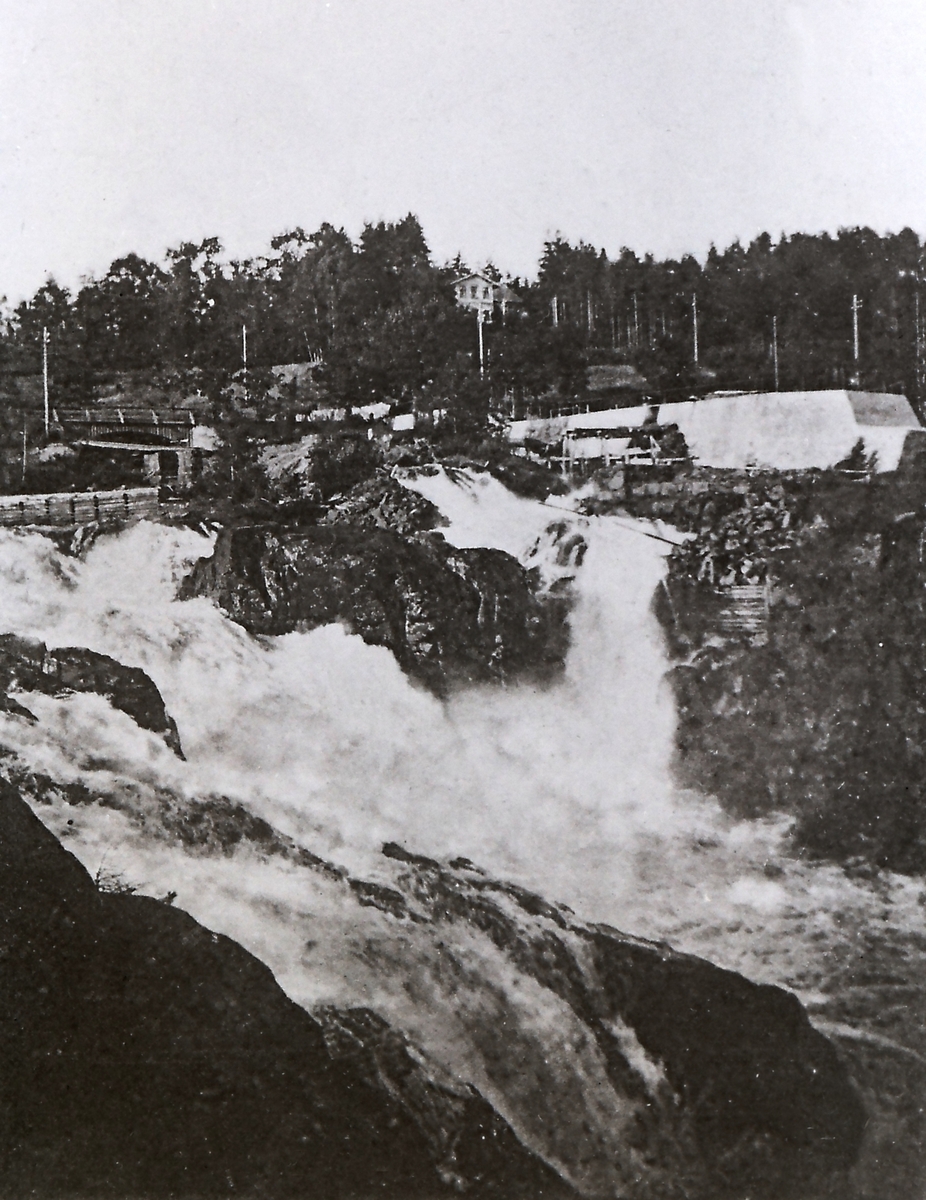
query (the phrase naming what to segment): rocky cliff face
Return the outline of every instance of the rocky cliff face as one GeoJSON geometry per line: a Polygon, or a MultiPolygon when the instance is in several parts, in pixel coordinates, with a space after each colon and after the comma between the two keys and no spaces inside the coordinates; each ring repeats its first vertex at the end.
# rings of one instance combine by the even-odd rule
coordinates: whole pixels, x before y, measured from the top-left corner
{"type": "Polygon", "coordinates": [[[403,486],[386,471],[377,471],[371,478],[355,486],[344,495],[331,497],[324,521],[328,524],[352,524],[389,529],[405,537],[437,528],[447,523],[437,507],[425,498],[403,486]]]}
{"type": "MultiPolygon", "coordinates": [[[[921,512],[887,513],[857,501],[847,514],[829,511],[802,527],[787,547],[757,549],[759,539],[750,528],[726,539],[701,534],[671,561],[668,585],[656,603],[676,662],[670,676],[677,704],[676,764],[681,780],[715,796],[733,812],[750,817],[777,811],[795,815],[795,837],[807,851],[841,861],[863,858],[875,867],[918,873],[926,868],[926,812],[923,783],[926,712],[922,704],[922,681],[926,665],[926,616],[923,550],[926,526],[921,512]],[[732,583],[743,581],[743,544],[763,573],[768,573],[767,618],[760,637],[724,630],[717,617],[727,600],[704,580],[693,579],[692,562],[717,562],[732,583]]],[[[761,509],[755,506],[761,537],[779,536],[761,509]]]]}
{"type": "MultiPolygon", "coordinates": [[[[372,877],[353,877],[220,796],[197,805],[134,791],[119,798],[65,789],[38,775],[14,774],[7,761],[0,770],[17,784],[0,792],[0,911],[5,922],[0,1028],[11,1069],[0,1087],[0,1178],[5,1196],[55,1183],[77,1195],[222,1192],[228,1175],[243,1194],[293,1195],[312,1177],[313,1196],[434,1195],[456,1187],[474,1195],[713,1200],[722,1197],[808,1198],[852,1164],[865,1116],[836,1052],[790,994],[605,926],[590,924],[525,889],[491,878],[465,858],[442,864],[388,843],[372,877]],[[382,1011],[351,1002],[310,1013],[288,1002],[264,967],[232,942],[209,932],[163,902],[125,895],[99,895],[82,869],[24,809],[21,794],[50,825],[73,834],[101,804],[117,810],[138,830],[178,846],[178,872],[209,855],[232,872],[282,869],[299,907],[270,912],[262,883],[257,902],[262,921],[281,921],[310,964],[336,962],[357,992],[381,996],[382,1011]]],[[[270,966],[291,975],[293,962],[269,958],[270,966]]]]}
{"type": "Polygon", "coordinates": [[[253,633],[280,634],[340,620],[370,644],[388,646],[406,672],[440,694],[455,684],[508,680],[525,673],[544,679],[561,667],[567,644],[564,601],[539,597],[533,578],[509,555],[492,549],[453,549],[439,534],[421,533],[404,538],[389,528],[351,522],[288,530],[265,526],[230,529],[220,534],[213,557],[200,561],[185,584],[183,596],[212,595],[228,615],[253,633]]]}
{"type": "Polygon", "coordinates": [[[504,1121],[470,1088],[433,1083],[404,1039],[371,1012],[327,1010],[318,1021],[285,997],[268,969],[232,941],[210,932],[166,903],[138,896],[100,893],[79,863],[64,850],[8,785],[0,788],[0,1091],[0,1190],[5,1197],[201,1196],[434,1197],[464,1191],[473,1196],[567,1197],[573,1193],[552,1171],[519,1144],[504,1121]]]}

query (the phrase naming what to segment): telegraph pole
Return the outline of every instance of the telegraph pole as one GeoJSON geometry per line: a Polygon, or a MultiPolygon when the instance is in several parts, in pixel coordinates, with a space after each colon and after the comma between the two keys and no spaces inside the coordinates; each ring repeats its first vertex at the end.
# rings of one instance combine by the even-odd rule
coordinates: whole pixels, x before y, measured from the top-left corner
{"type": "Polygon", "coordinates": [[[49,337],[47,327],[43,327],[43,377],[44,399],[44,427],[46,438],[49,431],[49,395],[48,372],[48,345],[49,337]]]}
{"type": "Polygon", "coordinates": [[[777,320],[777,315],[773,315],[773,356],[774,374],[775,390],[779,391],[779,370],[778,347],[777,320]]]}
{"type": "Polygon", "coordinates": [[[697,311],[697,300],[696,293],[693,293],[692,301],[693,319],[693,340],[694,362],[696,367],[699,362],[698,316],[697,311]]]}
{"type": "Polygon", "coordinates": [[[480,307],[477,311],[478,344],[479,352],[479,362],[480,378],[484,378],[484,337],[483,333],[484,313],[480,307]]]}
{"type": "Polygon", "coordinates": [[[853,355],[857,370],[859,359],[859,335],[858,314],[860,305],[857,293],[853,294],[852,302],[853,322],[853,355]]]}
{"type": "Polygon", "coordinates": [[[243,375],[243,379],[245,398],[246,402],[248,399],[248,390],[247,371],[248,367],[247,346],[247,331],[246,324],[242,324],[242,353],[243,375]]]}

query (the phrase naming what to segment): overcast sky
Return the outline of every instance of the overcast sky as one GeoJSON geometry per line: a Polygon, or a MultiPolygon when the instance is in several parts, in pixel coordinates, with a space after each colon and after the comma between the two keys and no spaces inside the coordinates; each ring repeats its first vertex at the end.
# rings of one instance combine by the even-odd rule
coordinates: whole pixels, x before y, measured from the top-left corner
{"type": "Polygon", "coordinates": [[[438,261],[460,252],[475,266],[489,258],[512,273],[533,274],[544,240],[557,232],[617,252],[622,245],[675,256],[757,234],[868,224],[883,232],[910,225],[926,235],[926,4],[921,0],[0,0],[0,291],[15,301],[51,274],[70,286],[129,250],[160,258],[168,245],[215,234],[236,257],[261,252],[275,232],[330,221],[356,235],[365,221],[417,213],[438,261]]]}

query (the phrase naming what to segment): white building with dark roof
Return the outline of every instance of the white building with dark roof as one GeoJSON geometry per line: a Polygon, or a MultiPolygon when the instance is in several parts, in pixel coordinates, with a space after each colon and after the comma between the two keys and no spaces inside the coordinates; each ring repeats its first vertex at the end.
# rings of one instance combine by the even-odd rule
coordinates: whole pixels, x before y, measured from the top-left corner
{"type": "Polygon", "coordinates": [[[457,303],[484,316],[491,317],[495,304],[499,304],[504,314],[509,304],[516,302],[517,298],[513,290],[504,283],[494,280],[484,272],[473,272],[454,281],[454,290],[457,303]]]}

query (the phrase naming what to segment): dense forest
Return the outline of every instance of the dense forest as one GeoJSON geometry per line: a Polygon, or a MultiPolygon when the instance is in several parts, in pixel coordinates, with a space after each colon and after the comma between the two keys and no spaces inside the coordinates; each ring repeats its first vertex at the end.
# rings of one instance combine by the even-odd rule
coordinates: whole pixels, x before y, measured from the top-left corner
{"type": "Polygon", "coordinates": [[[50,366],[59,398],[88,399],[96,382],[118,372],[141,371],[194,380],[206,396],[216,394],[242,367],[242,329],[247,329],[248,368],[256,382],[271,365],[321,358],[324,390],[335,401],[358,404],[385,399],[423,408],[434,403],[477,414],[493,403],[583,397],[589,384],[589,367],[625,363],[639,393],[670,397],[726,388],[804,388],[852,386],[905,392],[921,410],[925,400],[926,247],[910,228],[884,237],[864,228],[817,235],[759,236],[749,244],[711,250],[705,259],[657,260],[623,248],[615,259],[589,245],[557,239],[546,243],[535,281],[509,280],[520,300],[485,328],[486,370],[479,377],[475,315],[455,305],[452,283],[466,264],[434,265],[418,219],[411,215],[395,223],[368,224],[357,241],[327,223],[310,235],[300,228],[274,238],[266,256],[228,263],[217,237],[172,248],[160,264],[128,253],[72,294],[51,279],[6,317],[0,338],[0,371],[8,378],[41,370],[43,329],[48,329],[50,366]]]}

